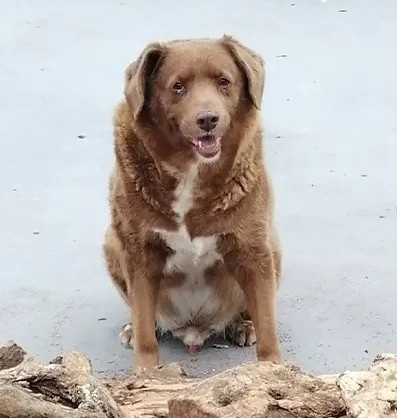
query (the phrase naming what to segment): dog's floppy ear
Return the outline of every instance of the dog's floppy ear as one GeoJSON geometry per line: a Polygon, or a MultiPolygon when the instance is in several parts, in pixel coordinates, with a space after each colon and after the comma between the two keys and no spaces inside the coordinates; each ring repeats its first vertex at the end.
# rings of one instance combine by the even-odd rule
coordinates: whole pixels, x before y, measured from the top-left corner
{"type": "Polygon", "coordinates": [[[144,105],[147,87],[147,84],[157,67],[164,50],[161,44],[157,43],[152,43],[147,46],[137,60],[128,66],[125,72],[125,81],[124,92],[127,103],[134,119],[136,120],[140,115],[144,105]]]}
{"type": "Polygon", "coordinates": [[[246,47],[232,37],[224,34],[222,40],[232,55],[238,65],[245,74],[247,81],[248,92],[251,99],[256,108],[260,110],[261,106],[265,78],[264,65],[262,58],[252,50],[246,47]]]}

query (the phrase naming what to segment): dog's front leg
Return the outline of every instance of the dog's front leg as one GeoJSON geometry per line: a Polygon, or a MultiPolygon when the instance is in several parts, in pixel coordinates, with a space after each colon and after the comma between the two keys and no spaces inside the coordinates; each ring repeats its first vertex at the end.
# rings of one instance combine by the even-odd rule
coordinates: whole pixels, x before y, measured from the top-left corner
{"type": "Polygon", "coordinates": [[[141,367],[150,368],[159,365],[159,355],[158,346],[155,329],[156,317],[156,311],[159,288],[159,282],[156,278],[150,277],[143,270],[134,271],[133,278],[129,284],[128,293],[131,308],[133,331],[134,363],[135,370],[141,367]]]}
{"type": "Polygon", "coordinates": [[[272,252],[266,248],[251,248],[246,251],[237,250],[231,251],[225,258],[225,262],[238,282],[244,294],[248,312],[253,322],[256,334],[257,342],[257,357],[259,361],[269,361],[280,362],[281,358],[277,336],[275,307],[276,295],[276,275],[272,252]]]}

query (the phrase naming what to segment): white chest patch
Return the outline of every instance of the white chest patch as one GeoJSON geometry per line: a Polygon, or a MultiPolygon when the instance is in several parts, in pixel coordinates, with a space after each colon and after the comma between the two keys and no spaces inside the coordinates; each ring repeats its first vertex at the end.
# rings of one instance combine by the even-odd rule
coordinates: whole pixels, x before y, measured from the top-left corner
{"type": "Polygon", "coordinates": [[[183,224],[184,218],[187,212],[191,209],[193,202],[193,190],[195,186],[197,178],[198,172],[198,166],[195,164],[190,167],[190,168],[185,177],[181,178],[175,190],[175,198],[174,202],[172,206],[174,213],[178,216],[180,225],[183,224]]]}
{"type": "Polygon", "coordinates": [[[188,234],[185,225],[182,225],[177,232],[162,231],[160,234],[167,244],[175,253],[168,258],[165,270],[167,273],[175,270],[184,272],[186,274],[188,281],[197,282],[201,277],[207,268],[214,264],[220,257],[216,250],[216,242],[217,240],[215,236],[201,237],[197,237],[192,240],[188,234]]]}
{"type": "Polygon", "coordinates": [[[180,180],[175,192],[175,200],[173,204],[173,209],[178,218],[179,227],[177,231],[173,232],[161,230],[156,230],[174,252],[167,260],[164,273],[175,271],[184,272],[186,279],[182,287],[167,289],[167,295],[174,307],[178,313],[177,317],[163,316],[161,312],[158,313],[158,320],[161,327],[170,330],[184,326],[192,321],[201,314],[209,314],[218,308],[218,304],[211,287],[206,284],[204,275],[205,270],[222,258],[216,249],[217,237],[213,236],[197,237],[193,239],[189,236],[184,220],[185,216],[192,207],[193,203],[193,193],[198,171],[197,166],[192,166],[184,178],[180,180]]]}

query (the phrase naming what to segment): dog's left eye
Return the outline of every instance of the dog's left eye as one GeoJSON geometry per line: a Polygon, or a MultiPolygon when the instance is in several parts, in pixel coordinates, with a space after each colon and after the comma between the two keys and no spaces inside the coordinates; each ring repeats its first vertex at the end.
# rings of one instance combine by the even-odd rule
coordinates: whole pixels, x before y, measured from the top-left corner
{"type": "Polygon", "coordinates": [[[172,86],[172,90],[178,94],[182,92],[184,89],[184,87],[182,83],[180,82],[175,82],[172,86]]]}
{"type": "Polygon", "coordinates": [[[223,88],[227,88],[231,83],[229,80],[224,77],[221,77],[218,81],[219,86],[223,88]]]}

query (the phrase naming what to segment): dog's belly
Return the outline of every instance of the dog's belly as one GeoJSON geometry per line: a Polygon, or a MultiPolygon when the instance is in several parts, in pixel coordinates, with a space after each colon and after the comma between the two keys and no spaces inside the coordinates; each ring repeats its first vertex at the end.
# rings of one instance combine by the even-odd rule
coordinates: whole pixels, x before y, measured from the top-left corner
{"type": "MultiPolygon", "coordinates": [[[[164,273],[182,272],[185,279],[177,286],[162,286],[157,314],[157,322],[162,329],[174,331],[187,326],[197,326],[201,328],[205,328],[206,323],[210,324],[220,311],[222,302],[215,287],[210,278],[206,277],[206,271],[216,263],[222,261],[222,257],[216,250],[217,236],[199,237],[191,240],[184,225],[177,232],[157,231],[168,245],[174,252],[167,260],[164,273]]],[[[215,328],[216,331],[220,324],[214,324],[215,328]]]]}

